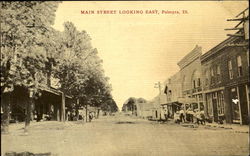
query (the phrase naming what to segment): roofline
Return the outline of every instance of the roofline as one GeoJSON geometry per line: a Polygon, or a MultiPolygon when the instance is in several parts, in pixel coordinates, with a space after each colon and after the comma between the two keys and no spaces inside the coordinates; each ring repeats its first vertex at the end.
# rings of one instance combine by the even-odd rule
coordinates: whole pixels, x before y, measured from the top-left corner
{"type": "Polygon", "coordinates": [[[207,59],[218,52],[228,46],[227,45],[227,44],[238,39],[239,38],[233,37],[228,37],[228,38],[221,42],[211,49],[202,55],[201,56],[200,58],[201,62],[205,61],[207,59]]]}

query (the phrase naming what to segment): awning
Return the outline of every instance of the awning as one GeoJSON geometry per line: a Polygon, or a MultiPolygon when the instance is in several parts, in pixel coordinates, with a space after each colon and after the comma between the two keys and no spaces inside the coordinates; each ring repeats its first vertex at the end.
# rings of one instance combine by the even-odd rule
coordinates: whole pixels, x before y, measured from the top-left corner
{"type": "MultiPolygon", "coordinates": [[[[63,92],[59,90],[49,87],[48,87],[44,85],[39,85],[39,89],[44,90],[42,91],[47,91],[47,92],[60,96],[63,92]]],[[[67,95],[64,96],[67,98],[72,99],[72,97],[67,95]]]]}
{"type": "Polygon", "coordinates": [[[173,102],[164,104],[161,105],[163,106],[168,105],[172,105],[181,106],[183,104],[177,101],[173,102]]]}
{"type": "Polygon", "coordinates": [[[178,98],[178,102],[181,103],[185,104],[196,103],[196,99],[194,98],[187,97],[185,98],[178,98]]]}

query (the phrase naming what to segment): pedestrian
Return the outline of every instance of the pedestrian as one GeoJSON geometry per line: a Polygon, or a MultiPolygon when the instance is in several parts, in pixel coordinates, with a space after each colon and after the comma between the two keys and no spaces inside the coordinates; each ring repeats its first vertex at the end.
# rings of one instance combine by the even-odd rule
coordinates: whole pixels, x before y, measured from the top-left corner
{"type": "Polygon", "coordinates": [[[168,114],[169,116],[168,108],[166,106],[164,110],[165,121],[168,121],[168,114]]]}
{"type": "Polygon", "coordinates": [[[185,122],[185,117],[183,108],[181,108],[180,113],[180,122],[185,122]]]}
{"type": "Polygon", "coordinates": [[[89,116],[89,122],[91,122],[92,118],[92,113],[90,111],[89,116]]]}
{"type": "Polygon", "coordinates": [[[177,110],[174,114],[174,119],[175,123],[178,123],[179,125],[180,121],[180,112],[178,111],[177,110]]]}
{"type": "Polygon", "coordinates": [[[192,123],[193,123],[193,117],[194,113],[191,107],[190,106],[187,110],[187,120],[192,123]]]}
{"type": "Polygon", "coordinates": [[[165,121],[164,108],[165,107],[161,107],[160,114],[160,119],[161,121],[165,121]]]}
{"type": "Polygon", "coordinates": [[[194,117],[193,115],[194,121],[195,124],[196,122],[199,126],[200,118],[200,113],[198,109],[195,109],[194,112],[194,117]]]}
{"type": "Polygon", "coordinates": [[[201,124],[205,125],[205,114],[203,110],[201,111],[200,112],[200,120],[201,118],[200,122],[201,120],[201,124]]]}

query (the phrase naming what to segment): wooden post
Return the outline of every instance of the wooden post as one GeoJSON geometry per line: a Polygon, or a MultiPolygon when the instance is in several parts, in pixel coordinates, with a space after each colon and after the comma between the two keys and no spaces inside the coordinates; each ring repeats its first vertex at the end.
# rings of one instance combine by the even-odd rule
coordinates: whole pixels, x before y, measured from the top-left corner
{"type": "Polygon", "coordinates": [[[88,122],[88,115],[87,110],[88,108],[86,103],[86,122],[88,122]]]}
{"type": "Polygon", "coordinates": [[[242,118],[241,105],[241,100],[239,94],[239,86],[236,87],[237,91],[236,89],[237,93],[238,101],[239,109],[240,121],[241,126],[242,124],[242,118]]]}
{"type": "Polygon", "coordinates": [[[245,85],[246,91],[247,101],[248,115],[248,125],[250,122],[250,108],[249,95],[249,89],[247,84],[245,85]]]}
{"type": "Polygon", "coordinates": [[[65,95],[62,91],[62,97],[61,110],[61,121],[64,122],[65,120],[65,95]]]}
{"type": "Polygon", "coordinates": [[[79,102],[80,104],[79,97],[76,101],[76,112],[77,122],[79,118],[79,102]]]}
{"type": "Polygon", "coordinates": [[[6,100],[1,99],[1,103],[3,104],[3,129],[1,131],[6,134],[9,133],[9,128],[10,114],[10,110],[11,96],[10,94],[12,93],[7,93],[5,94],[7,98],[6,99],[6,100]]]}
{"type": "Polygon", "coordinates": [[[28,98],[26,102],[26,106],[25,121],[25,125],[24,132],[27,133],[30,125],[31,115],[31,106],[33,102],[32,94],[34,93],[30,92],[30,96],[28,98]]]}

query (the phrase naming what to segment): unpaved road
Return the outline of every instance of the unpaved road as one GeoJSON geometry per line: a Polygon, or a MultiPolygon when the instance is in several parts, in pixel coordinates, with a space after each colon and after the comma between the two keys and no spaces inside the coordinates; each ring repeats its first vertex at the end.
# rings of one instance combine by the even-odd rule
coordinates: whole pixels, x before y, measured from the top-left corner
{"type": "Polygon", "coordinates": [[[232,130],[218,129],[206,129],[203,127],[196,128],[196,129],[183,127],[179,125],[169,123],[165,124],[161,124],[131,117],[120,115],[113,116],[101,117],[92,121],[91,123],[73,122],[68,122],[64,123],[53,121],[37,123],[31,123],[29,135],[23,135],[23,124],[10,125],[10,134],[6,135],[2,135],[1,152],[3,156],[5,152],[13,151],[18,152],[28,151],[35,153],[43,153],[50,152],[54,155],[63,156],[186,156],[206,156],[214,156],[219,155],[223,156],[236,155],[243,155],[245,156],[249,154],[249,133],[236,133],[232,130]]]}

